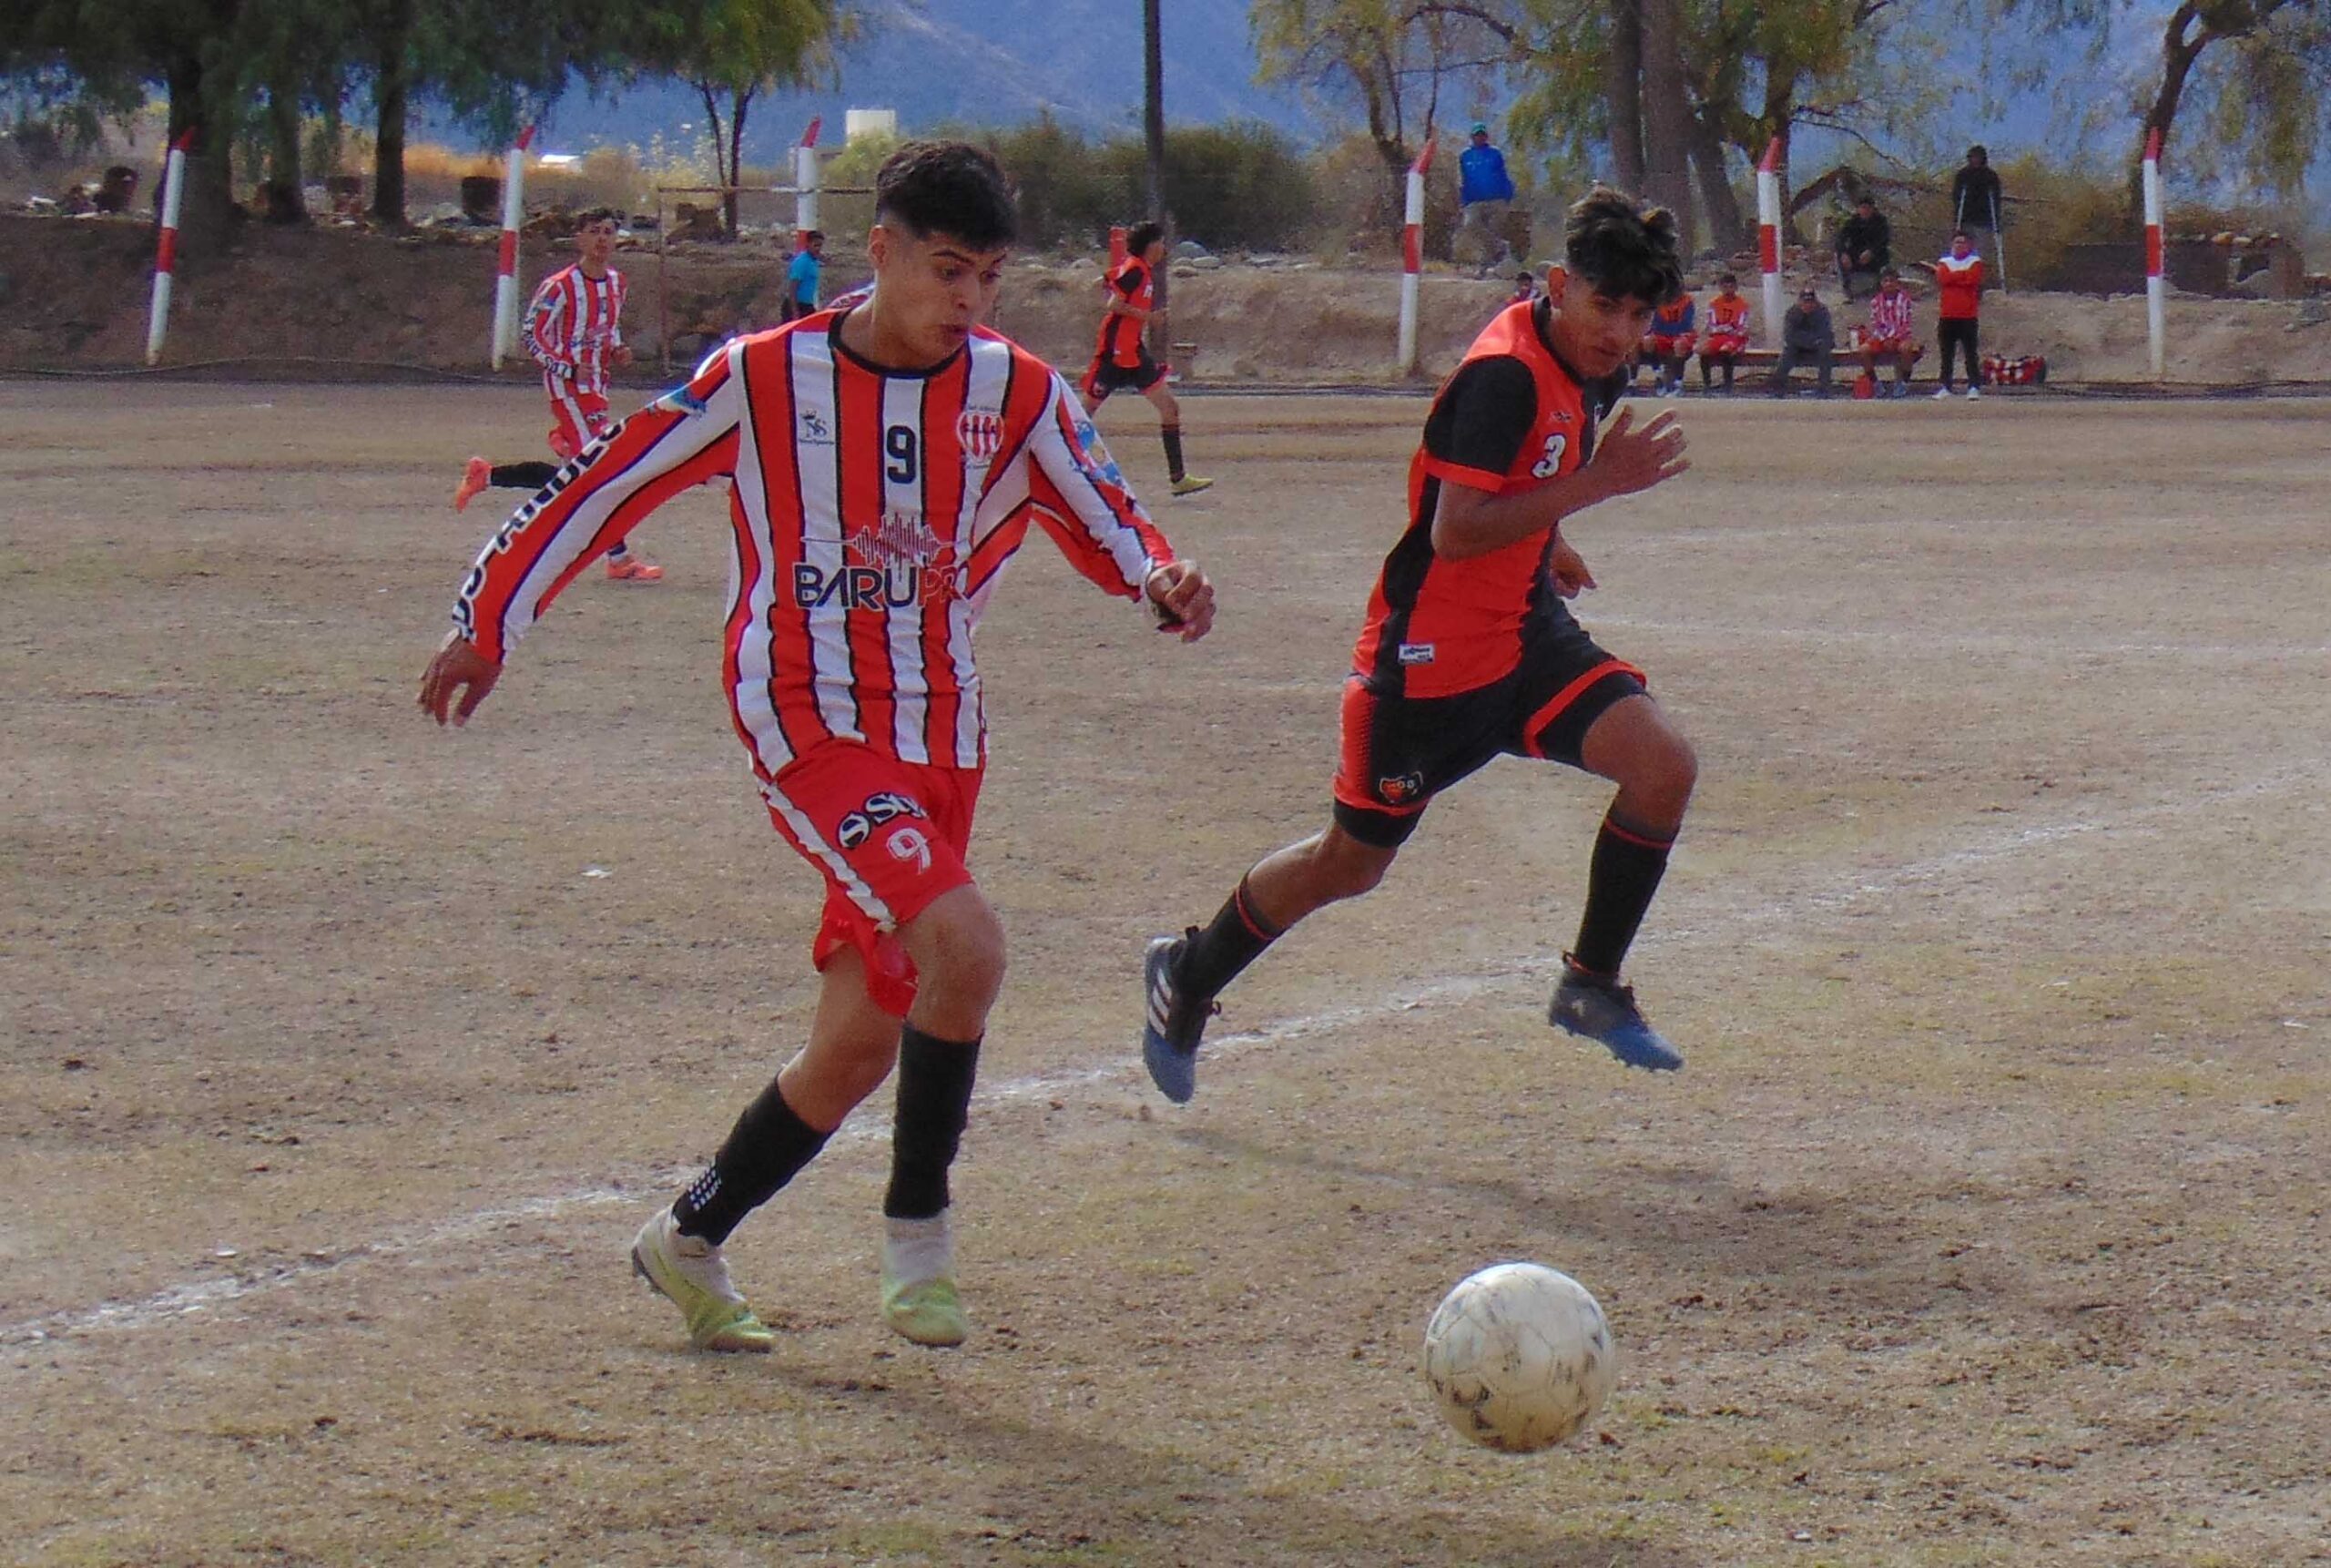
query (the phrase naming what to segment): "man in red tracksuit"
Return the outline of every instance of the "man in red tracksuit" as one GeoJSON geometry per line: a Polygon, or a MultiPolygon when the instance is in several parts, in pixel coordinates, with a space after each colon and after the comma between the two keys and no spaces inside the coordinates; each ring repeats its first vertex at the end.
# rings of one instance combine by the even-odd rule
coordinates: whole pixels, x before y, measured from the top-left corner
{"type": "Polygon", "coordinates": [[[1967,399],[1980,397],[1980,372],[1978,353],[1978,320],[1985,262],[1975,251],[1970,234],[1962,229],[1953,234],[1950,252],[1938,260],[1934,268],[1939,296],[1940,385],[1933,395],[1939,399],[1951,395],[1954,348],[1963,346],[1968,376],[1967,399]]]}

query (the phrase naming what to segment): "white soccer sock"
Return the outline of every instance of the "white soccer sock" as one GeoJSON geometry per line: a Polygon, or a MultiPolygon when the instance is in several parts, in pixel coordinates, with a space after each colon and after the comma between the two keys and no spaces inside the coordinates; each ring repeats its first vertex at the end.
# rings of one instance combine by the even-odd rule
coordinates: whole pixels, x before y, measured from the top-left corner
{"type": "Polygon", "coordinates": [[[886,1279],[911,1286],[952,1276],[954,1269],[950,1210],[943,1210],[937,1216],[926,1218],[886,1217],[882,1268],[886,1279]]]}

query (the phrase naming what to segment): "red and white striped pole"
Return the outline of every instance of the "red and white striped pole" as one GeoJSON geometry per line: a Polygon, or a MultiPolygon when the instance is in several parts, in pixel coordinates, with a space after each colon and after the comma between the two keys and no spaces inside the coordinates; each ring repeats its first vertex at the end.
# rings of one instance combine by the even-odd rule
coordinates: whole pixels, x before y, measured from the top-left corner
{"type": "Polygon", "coordinates": [[[1759,249],[1766,347],[1779,349],[1785,309],[1780,234],[1781,212],[1779,169],[1783,141],[1776,137],[1771,141],[1757,167],[1756,183],[1759,217],[1759,249]]]}
{"type": "Polygon", "coordinates": [[[495,298],[491,339],[491,365],[496,371],[515,349],[517,308],[516,270],[519,229],[524,219],[523,188],[525,153],[535,131],[531,125],[521,132],[506,160],[501,233],[498,254],[495,298]]]}
{"type": "Polygon", "coordinates": [[[1414,375],[1417,361],[1419,287],[1421,261],[1421,230],[1425,209],[1425,178],[1435,151],[1435,140],[1430,137],[1408,172],[1402,238],[1403,266],[1399,327],[1398,355],[1400,374],[1414,375]]]}
{"type": "Polygon", "coordinates": [[[800,141],[794,150],[794,173],[797,200],[795,241],[797,251],[807,249],[809,233],[819,227],[818,204],[819,172],[815,148],[821,127],[821,116],[809,120],[800,141]]]}
{"type": "Polygon", "coordinates": [[[2163,266],[2163,201],[2159,163],[2162,148],[2162,132],[2156,127],[2149,132],[2142,165],[2145,237],[2146,283],[2150,365],[2156,381],[2165,378],[2165,278],[2163,266]]]}
{"type": "Polygon", "coordinates": [[[158,362],[165,338],[168,314],[172,294],[187,154],[195,133],[190,127],[171,143],[166,160],[162,209],[155,273],[152,287],[146,361],[151,367],[158,362]]]}

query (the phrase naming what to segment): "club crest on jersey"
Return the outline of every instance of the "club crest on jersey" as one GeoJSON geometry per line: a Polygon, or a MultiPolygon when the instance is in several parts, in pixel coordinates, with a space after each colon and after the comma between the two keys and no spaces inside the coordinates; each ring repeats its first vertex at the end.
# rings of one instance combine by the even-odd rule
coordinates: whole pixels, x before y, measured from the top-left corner
{"type": "Polygon", "coordinates": [[[799,411],[797,421],[797,438],[801,443],[810,445],[831,445],[834,442],[832,432],[822,415],[815,409],[804,408],[799,411]]]}
{"type": "Polygon", "coordinates": [[[966,411],[959,417],[956,433],[958,442],[966,456],[975,463],[988,463],[1000,453],[1003,439],[1003,422],[1000,413],[993,411],[973,409],[966,411]]]}
{"type": "Polygon", "coordinates": [[[1411,771],[1403,775],[1379,778],[1377,783],[1377,794],[1387,805],[1399,806],[1413,803],[1423,796],[1423,783],[1420,773],[1411,771]]]}

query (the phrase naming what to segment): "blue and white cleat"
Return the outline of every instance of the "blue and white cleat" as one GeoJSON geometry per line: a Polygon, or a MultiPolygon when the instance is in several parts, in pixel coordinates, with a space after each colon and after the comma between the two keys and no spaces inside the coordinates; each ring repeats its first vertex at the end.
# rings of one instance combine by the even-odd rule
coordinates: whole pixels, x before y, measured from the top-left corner
{"type": "Polygon", "coordinates": [[[1602,981],[1577,969],[1565,959],[1563,975],[1553,993],[1547,1016],[1551,1024],[1603,1045],[1623,1064],[1653,1071],[1676,1071],[1684,1065],[1684,1056],[1649,1024],[1635,1003],[1633,989],[1612,981],[1602,981]]]}
{"type": "Polygon", "coordinates": [[[1145,966],[1145,1015],[1142,1039],[1143,1061],[1153,1081],[1168,1100],[1180,1105],[1189,1102],[1195,1095],[1195,1061],[1206,1020],[1219,1009],[1211,999],[1185,995],[1174,981],[1174,972],[1188,940],[1197,933],[1193,927],[1182,938],[1156,937],[1149,943],[1145,966]]]}

